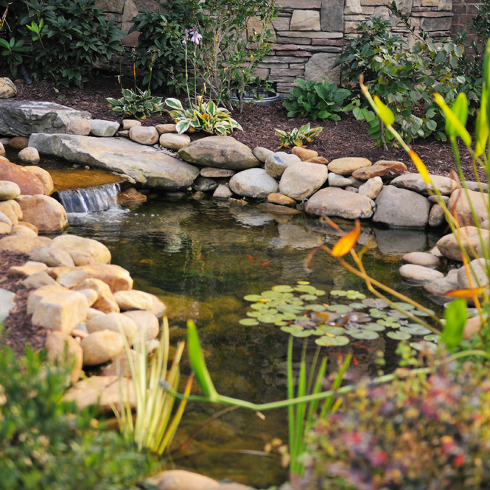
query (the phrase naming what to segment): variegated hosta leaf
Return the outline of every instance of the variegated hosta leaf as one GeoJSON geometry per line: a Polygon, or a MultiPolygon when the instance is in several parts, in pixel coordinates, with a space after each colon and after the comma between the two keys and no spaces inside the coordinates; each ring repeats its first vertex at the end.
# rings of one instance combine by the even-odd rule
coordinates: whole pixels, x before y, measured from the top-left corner
{"type": "Polygon", "coordinates": [[[183,121],[179,121],[176,125],[176,131],[180,134],[181,134],[188,130],[190,126],[190,124],[188,121],[182,120],[183,121]]]}
{"type": "Polygon", "coordinates": [[[183,110],[183,109],[182,105],[178,99],[170,98],[168,98],[165,100],[165,104],[172,108],[177,109],[183,110]]]}

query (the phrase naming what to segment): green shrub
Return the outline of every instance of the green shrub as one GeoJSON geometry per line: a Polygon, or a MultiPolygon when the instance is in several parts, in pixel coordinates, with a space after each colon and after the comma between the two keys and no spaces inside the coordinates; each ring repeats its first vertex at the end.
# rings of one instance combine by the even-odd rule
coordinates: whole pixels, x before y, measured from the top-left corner
{"type": "Polygon", "coordinates": [[[283,105],[288,111],[287,117],[306,117],[313,121],[341,120],[338,113],[347,112],[352,108],[349,106],[344,107],[344,102],[352,95],[349,90],[337,87],[336,83],[330,83],[323,78],[321,82],[309,81],[307,82],[298,78],[296,82],[297,86],[291,88],[289,93],[283,105]]]}
{"type": "Polygon", "coordinates": [[[439,369],[431,376],[413,375],[406,378],[399,378],[390,384],[374,385],[364,382],[358,384],[356,392],[346,396],[343,411],[329,416],[329,420],[319,420],[310,435],[305,460],[307,478],[304,482],[302,489],[334,488],[338,490],[371,489],[399,490],[450,490],[463,489],[482,490],[490,487],[490,386],[485,369],[481,365],[468,363],[461,368],[451,365],[439,369]]]}
{"type": "Polygon", "coordinates": [[[310,124],[309,123],[299,128],[294,128],[291,132],[287,132],[276,129],[275,133],[279,138],[281,144],[279,148],[291,148],[295,146],[302,147],[306,147],[310,143],[319,135],[322,130],[322,127],[312,128],[310,130],[310,124]]]}
{"type": "Polygon", "coordinates": [[[143,454],[138,454],[129,447],[118,433],[101,430],[94,416],[94,409],[79,410],[74,403],[62,402],[66,379],[66,372],[46,365],[44,355],[27,350],[25,357],[17,359],[9,348],[0,347],[0,488],[12,490],[65,490],[69,489],[86,490],[129,490],[137,479],[150,470],[150,460],[143,454]]]}
{"type": "MultiPolygon", "coordinates": [[[[448,40],[442,40],[437,44],[420,35],[414,46],[409,49],[401,37],[388,31],[390,23],[379,18],[370,18],[358,25],[358,37],[351,39],[336,62],[342,68],[342,76],[348,83],[356,85],[362,73],[366,85],[372,93],[377,95],[387,103],[395,115],[395,123],[399,132],[404,140],[409,142],[415,139],[432,135],[437,139],[446,140],[444,130],[445,124],[443,116],[433,100],[434,93],[438,91],[451,106],[458,92],[465,91],[470,102],[470,115],[474,114],[481,95],[481,89],[473,84],[461,71],[459,67],[464,54],[464,46],[448,40]]],[[[368,122],[370,136],[381,143],[384,138],[388,144],[392,141],[390,133],[384,133],[382,125],[365,102],[358,98],[353,113],[356,118],[368,122]]]]}
{"type": "Polygon", "coordinates": [[[110,109],[116,116],[141,119],[144,119],[153,115],[160,115],[164,110],[163,102],[161,97],[152,96],[150,90],[143,91],[137,87],[137,92],[122,88],[122,96],[120,99],[106,98],[110,105],[110,109]]]}
{"type": "MultiPolygon", "coordinates": [[[[112,60],[113,56],[118,54],[121,48],[120,41],[124,33],[114,25],[114,19],[106,20],[106,13],[95,6],[93,0],[27,0],[23,2],[13,2],[8,13],[8,28],[1,31],[9,42],[14,38],[16,43],[22,41],[31,43],[29,54],[23,52],[21,61],[26,64],[34,79],[42,79],[51,77],[61,86],[76,85],[80,87],[89,79],[94,65],[112,60]],[[42,20],[44,27],[41,37],[27,25],[39,26],[42,20]]],[[[16,66],[7,59],[14,76],[16,75],[16,66]]]]}

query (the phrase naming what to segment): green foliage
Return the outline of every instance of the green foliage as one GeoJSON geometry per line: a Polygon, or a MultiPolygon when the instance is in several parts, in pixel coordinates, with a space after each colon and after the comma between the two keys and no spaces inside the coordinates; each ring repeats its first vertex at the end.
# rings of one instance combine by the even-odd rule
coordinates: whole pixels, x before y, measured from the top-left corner
{"type": "Polygon", "coordinates": [[[191,103],[190,108],[184,109],[180,101],[172,98],[165,99],[165,104],[171,108],[167,111],[177,124],[177,133],[183,133],[191,128],[197,131],[203,131],[216,134],[222,136],[232,133],[234,129],[242,129],[241,125],[235,120],[231,116],[227,109],[219,107],[212,101],[204,102],[202,97],[197,97],[196,103],[191,103]]]}
{"type": "Polygon", "coordinates": [[[79,410],[74,403],[67,403],[62,400],[66,381],[66,371],[46,365],[44,355],[27,350],[25,357],[17,358],[9,348],[1,347],[0,355],[0,487],[12,490],[64,490],[74,488],[81,490],[128,490],[144,474],[150,471],[150,461],[147,456],[137,453],[127,445],[121,436],[114,432],[102,430],[98,427],[99,422],[94,417],[95,409],[79,410]]]}
{"type": "Polygon", "coordinates": [[[288,111],[288,117],[306,117],[313,121],[323,121],[332,120],[337,121],[341,119],[338,113],[347,112],[350,110],[350,106],[344,107],[344,101],[352,95],[349,90],[340,88],[334,83],[330,83],[323,78],[322,82],[308,81],[298,78],[296,82],[297,86],[291,88],[289,93],[283,105],[288,111]]]}
{"type": "MultiPolygon", "coordinates": [[[[370,18],[358,25],[358,37],[351,38],[335,65],[341,65],[343,79],[356,85],[362,73],[367,88],[386,102],[394,114],[395,123],[402,138],[408,142],[421,137],[433,136],[437,139],[445,140],[444,125],[444,117],[433,101],[434,92],[440,93],[450,105],[460,90],[466,92],[470,105],[469,115],[474,115],[481,95],[479,87],[474,85],[472,80],[460,72],[465,46],[446,39],[436,44],[423,36],[418,36],[417,42],[409,49],[402,38],[388,30],[390,22],[375,18],[370,18]]],[[[356,119],[368,121],[370,137],[380,142],[392,143],[393,136],[382,126],[372,110],[359,98],[354,103],[353,113],[356,119]]]]}
{"type": "MultiPolygon", "coordinates": [[[[17,55],[16,61],[24,62],[35,79],[53,77],[58,84],[63,86],[74,85],[81,87],[90,78],[90,72],[96,64],[111,61],[113,56],[120,52],[120,41],[124,33],[114,25],[114,19],[107,20],[105,12],[95,6],[92,0],[27,0],[23,2],[15,2],[10,6],[8,23],[9,29],[2,31],[9,43],[14,39],[14,43],[31,43],[28,55],[23,52],[21,60],[17,55]]],[[[16,69],[10,59],[6,59],[15,76],[16,69]]]]}
{"type": "Polygon", "coordinates": [[[122,88],[122,95],[121,99],[107,98],[110,106],[110,110],[118,117],[122,117],[144,119],[153,115],[160,115],[165,110],[162,98],[158,97],[152,96],[150,90],[143,91],[137,87],[137,92],[122,88]]]}
{"type": "Polygon", "coordinates": [[[306,473],[309,481],[303,485],[302,489],[333,488],[340,490],[350,490],[358,488],[382,488],[387,490],[410,489],[452,489],[461,488],[484,489],[490,486],[490,468],[487,463],[490,458],[490,397],[486,372],[476,362],[458,370],[451,364],[428,376],[420,374],[396,379],[392,383],[377,386],[366,381],[359,383],[354,394],[345,397],[344,410],[319,421],[310,433],[306,473]]]}
{"type": "Polygon", "coordinates": [[[4,57],[4,61],[8,64],[10,70],[13,76],[15,76],[17,72],[17,66],[23,62],[23,54],[31,50],[29,47],[24,45],[24,41],[21,39],[17,41],[12,37],[9,41],[0,37],[0,54],[4,57]]]}
{"type": "Polygon", "coordinates": [[[279,138],[281,144],[279,148],[291,148],[295,146],[302,147],[306,147],[308,143],[310,143],[319,135],[322,130],[322,127],[312,128],[310,130],[310,124],[309,123],[299,128],[295,128],[290,132],[283,131],[276,129],[275,133],[279,138]]]}
{"type": "Polygon", "coordinates": [[[138,40],[138,47],[133,51],[132,56],[137,70],[144,74],[142,82],[145,86],[150,83],[150,88],[154,90],[163,86],[169,92],[179,93],[184,91],[186,82],[184,60],[185,54],[182,42],[185,37],[183,25],[176,19],[176,13],[170,10],[168,15],[164,15],[158,12],[152,12],[147,9],[143,9],[131,20],[132,26],[128,33],[136,31],[140,33],[138,40]],[[153,67],[153,74],[149,71],[153,67]]]}

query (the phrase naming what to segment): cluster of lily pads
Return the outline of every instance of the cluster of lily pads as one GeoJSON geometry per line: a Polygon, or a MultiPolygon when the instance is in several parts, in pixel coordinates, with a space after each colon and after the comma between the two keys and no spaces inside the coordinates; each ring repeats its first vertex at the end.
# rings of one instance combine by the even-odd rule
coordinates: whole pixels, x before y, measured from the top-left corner
{"type": "MultiPolygon", "coordinates": [[[[349,344],[353,340],[374,340],[380,337],[380,332],[387,331],[386,336],[395,340],[408,340],[415,336],[420,340],[421,335],[426,342],[422,345],[418,342],[411,342],[411,346],[417,349],[428,347],[435,348],[439,336],[418,323],[412,323],[403,312],[391,308],[388,303],[380,299],[370,298],[358,291],[331,290],[329,294],[331,300],[328,304],[319,298],[326,296],[327,292],[316,288],[305,281],[299,281],[296,286],[278,285],[260,294],[251,294],[244,297],[246,301],[251,302],[251,311],[247,312],[247,318],[241,320],[240,325],[255,326],[261,324],[271,324],[296,337],[305,337],[316,336],[315,343],[322,346],[341,346],[349,344]]],[[[428,316],[428,314],[415,308],[410,303],[396,302],[397,307],[415,316],[428,316]]]]}

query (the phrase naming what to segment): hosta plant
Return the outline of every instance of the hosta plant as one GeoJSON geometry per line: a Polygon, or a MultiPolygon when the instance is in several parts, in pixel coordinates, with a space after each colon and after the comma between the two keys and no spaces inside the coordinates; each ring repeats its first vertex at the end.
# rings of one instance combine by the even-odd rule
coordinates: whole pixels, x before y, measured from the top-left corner
{"type": "Polygon", "coordinates": [[[150,90],[143,91],[136,87],[137,92],[127,89],[122,89],[122,95],[121,99],[107,98],[111,111],[117,116],[133,118],[144,119],[153,115],[160,115],[164,110],[163,98],[152,96],[150,90]]]}
{"type": "Polygon", "coordinates": [[[318,136],[323,129],[320,127],[310,129],[310,124],[309,123],[299,128],[295,128],[290,132],[288,132],[276,129],[275,133],[279,138],[281,144],[279,148],[291,148],[295,146],[301,147],[305,147],[312,142],[314,138],[318,136]]]}
{"type": "Polygon", "coordinates": [[[176,124],[177,133],[183,133],[191,128],[195,131],[202,131],[223,136],[233,132],[234,129],[238,129],[243,130],[240,124],[232,118],[228,110],[218,106],[212,101],[204,102],[202,96],[197,96],[196,103],[192,103],[188,109],[184,109],[180,101],[173,98],[166,99],[165,103],[171,110],[166,110],[174,120],[176,124]]]}

